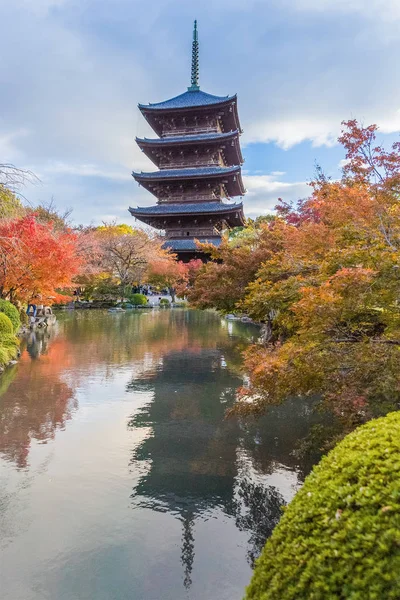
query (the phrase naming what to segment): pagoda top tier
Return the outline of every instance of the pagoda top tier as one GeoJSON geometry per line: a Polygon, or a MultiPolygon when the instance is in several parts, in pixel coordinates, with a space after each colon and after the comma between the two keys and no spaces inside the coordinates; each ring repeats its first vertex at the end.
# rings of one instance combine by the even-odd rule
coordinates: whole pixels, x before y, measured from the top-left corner
{"type": "Polygon", "coordinates": [[[230,103],[237,101],[237,96],[216,96],[202,91],[200,89],[193,91],[187,91],[168,100],[157,103],[150,103],[146,105],[142,104],[138,105],[141,111],[146,110],[159,110],[166,111],[199,108],[206,108],[218,105],[230,103]]]}
{"type": "Polygon", "coordinates": [[[192,48],[191,83],[186,92],[162,102],[138,105],[141,112],[155,132],[161,136],[174,134],[174,128],[182,129],[193,130],[204,130],[204,118],[207,122],[206,129],[224,132],[228,132],[236,130],[240,133],[242,132],[237,109],[237,96],[216,96],[200,90],[199,81],[199,49],[197,27],[197,20],[194,25],[192,48]],[[199,128],[199,124],[195,122],[198,117],[202,123],[199,128]]]}
{"type": "Polygon", "coordinates": [[[165,122],[173,123],[174,118],[180,120],[186,119],[186,126],[176,126],[181,130],[186,129],[188,133],[199,131],[199,132],[214,131],[230,132],[236,130],[242,133],[237,108],[237,95],[221,97],[209,94],[200,90],[187,91],[180,95],[166,101],[153,104],[138,104],[140,110],[154,131],[159,135],[175,135],[174,126],[165,128],[165,122]],[[210,126],[205,128],[200,124],[197,130],[195,121],[190,127],[189,120],[203,117],[210,117],[210,126]],[[216,124],[211,124],[214,116],[216,124]]]}

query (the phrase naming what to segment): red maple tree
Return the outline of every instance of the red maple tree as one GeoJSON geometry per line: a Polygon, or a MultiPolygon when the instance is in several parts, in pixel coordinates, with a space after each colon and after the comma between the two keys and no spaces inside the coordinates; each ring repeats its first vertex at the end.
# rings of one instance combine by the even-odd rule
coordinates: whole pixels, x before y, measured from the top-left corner
{"type": "Polygon", "coordinates": [[[0,297],[7,299],[15,303],[22,303],[34,300],[49,303],[54,302],[58,296],[57,290],[70,286],[73,278],[78,272],[83,262],[78,250],[78,239],[76,234],[69,229],[56,230],[51,222],[47,223],[39,223],[33,214],[19,219],[0,221],[0,297]]]}

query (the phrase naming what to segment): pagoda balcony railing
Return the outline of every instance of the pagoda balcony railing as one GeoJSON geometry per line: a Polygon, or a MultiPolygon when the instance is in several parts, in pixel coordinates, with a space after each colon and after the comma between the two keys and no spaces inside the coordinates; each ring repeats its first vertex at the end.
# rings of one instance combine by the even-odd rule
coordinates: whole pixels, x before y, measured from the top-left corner
{"type": "Polygon", "coordinates": [[[185,160],[169,162],[168,164],[160,163],[160,170],[166,169],[181,168],[179,167],[186,168],[190,168],[198,166],[202,167],[215,166],[224,166],[217,160],[208,160],[207,162],[203,159],[194,160],[186,161],[185,160]]]}
{"type": "Polygon", "coordinates": [[[171,204],[183,202],[187,203],[204,202],[209,202],[218,201],[221,199],[213,195],[213,196],[206,195],[208,196],[197,195],[199,196],[193,196],[182,195],[178,196],[170,196],[169,198],[159,199],[159,204],[173,203],[171,204]]]}
{"type": "Polygon", "coordinates": [[[175,136],[180,135],[191,135],[203,133],[217,133],[216,128],[211,126],[204,126],[194,127],[190,126],[185,128],[179,129],[177,128],[172,130],[164,131],[162,135],[162,138],[175,136]]]}
{"type": "Polygon", "coordinates": [[[220,235],[220,230],[216,228],[203,227],[199,226],[194,229],[192,227],[188,233],[187,227],[183,227],[183,229],[177,229],[167,230],[165,236],[167,239],[195,237],[214,237],[220,235]]]}

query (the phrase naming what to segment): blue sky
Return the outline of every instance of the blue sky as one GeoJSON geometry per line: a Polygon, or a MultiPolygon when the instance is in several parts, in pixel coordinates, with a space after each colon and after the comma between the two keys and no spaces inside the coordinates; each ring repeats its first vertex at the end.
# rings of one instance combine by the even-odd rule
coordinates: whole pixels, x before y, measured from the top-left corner
{"type": "Polygon", "coordinates": [[[366,124],[378,123],[383,141],[393,142],[400,129],[400,71],[397,64],[400,53],[400,0],[203,0],[199,2],[173,0],[0,0],[2,35],[0,39],[0,163],[10,162],[34,171],[42,182],[23,191],[25,196],[33,205],[53,197],[60,208],[72,207],[74,222],[87,224],[113,219],[130,222],[127,206],[154,204],[154,197],[136,185],[130,171],[154,168],[134,144],[135,135],[152,135],[137,108],[138,102],[158,102],[183,92],[189,83],[192,19],[198,18],[200,45],[200,83],[203,90],[217,95],[238,94],[239,111],[243,129],[244,178],[246,187],[245,212],[249,217],[271,211],[279,197],[289,200],[307,196],[316,161],[333,177],[338,177],[343,153],[336,141],[342,119],[357,118],[366,124]]]}

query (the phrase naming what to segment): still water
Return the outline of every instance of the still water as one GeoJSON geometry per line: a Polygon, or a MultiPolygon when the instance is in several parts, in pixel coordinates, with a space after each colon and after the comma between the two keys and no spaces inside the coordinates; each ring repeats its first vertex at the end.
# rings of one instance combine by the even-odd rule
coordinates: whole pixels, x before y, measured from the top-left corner
{"type": "Polygon", "coordinates": [[[296,400],[270,410],[261,421],[224,419],[225,410],[233,403],[237,388],[242,384],[241,353],[259,335],[256,326],[226,321],[213,313],[177,309],[160,311],[134,311],[123,314],[78,311],[60,314],[53,331],[34,334],[27,340],[20,362],[0,377],[0,592],[1,600],[240,600],[251,575],[251,565],[279,518],[282,505],[292,498],[310,465],[303,464],[294,451],[298,440],[307,435],[314,419],[310,405],[296,400]]]}

